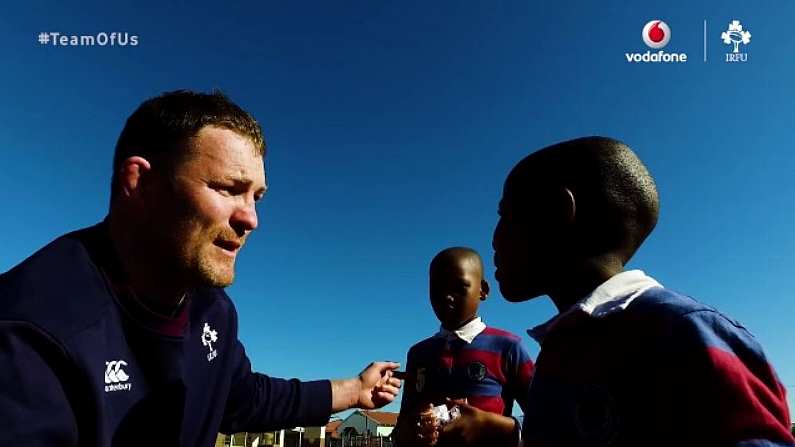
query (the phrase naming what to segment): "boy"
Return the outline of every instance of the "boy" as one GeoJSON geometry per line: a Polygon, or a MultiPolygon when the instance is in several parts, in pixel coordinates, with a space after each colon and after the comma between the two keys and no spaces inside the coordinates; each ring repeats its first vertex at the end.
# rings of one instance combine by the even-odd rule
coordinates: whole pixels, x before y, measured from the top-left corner
{"type": "Polygon", "coordinates": [[[794,445],[784,388],[753,336],[740,324],[713,309],[666,288],[639,270],[623,271],[625,265],[657,223],[659,204],[655,183],[644,165],[626,145],[610,138],[590,137],[560,143],[532,154],[514,166],[505,183],[499,209],[500,218],[493,237],[497,280],[504,298],[513,303],[548,294],[561,314],[530,332],[541,344],[523,428],[525,446],[774,446],[794,445]]]}
{"type": "MultiPolygon", "coordinates": [[[[430,265],[430,302],[442,326],[437,334],[418,343],[408,351],[407,374],[396,437],[400,446],[433,445],[439,440],[441,445],[470,445],[465,436],[450,435],[439,438],[440,425],[429,414],[430,407],[456,400],[464,416],[478,415],[487,424],[505,428],[506,437],[519,436],[519,425],[511,416],[513,401],[517,400],[523,410],[527,407],[527,398],[533,365],[519,338],[511,333],[486,326],[477,315],[480,302],[485,300],[489,292],[489,285],[483,277],[483,263],[476,251],[463,247],[454,247],[443,250],[435,256],[430,265]]],[[[468,427],[453,428],[459,424],[454,421],[449,424],[455,434],[468,427]]]]}

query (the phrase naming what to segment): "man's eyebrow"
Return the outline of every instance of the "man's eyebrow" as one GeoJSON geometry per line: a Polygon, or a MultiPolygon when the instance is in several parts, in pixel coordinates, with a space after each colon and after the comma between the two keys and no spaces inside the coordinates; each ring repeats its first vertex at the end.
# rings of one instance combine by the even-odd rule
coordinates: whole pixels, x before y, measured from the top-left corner
{"type": "MultiPolygon", "coordinates": [[[[223,180],[226,181],[245,186],[251,186],[255,181],[251,179],[233,175],[227,175],[222,177],[223,180]]],[[[267,186],[264,187],[267,188],[267,186]]]]}
{"type": "MultiPolygon", "coordinates": [[[[227,175],[223,177],[223,181],[234,183],[236,186],[240,186],[248,188],[255,182],[251,179],[241,177],[233,175],[227,175]]],[[[263,194],[269,189],[267,183],[261,187],[256,190],[256,193],[263,194]]]]}
{"type": "Polygon", "coordinates": [[[223,175],[223,180],[232,182],[240,184],[249,185],[253,183],[253,180],[246,178],[229,174],[224,176],[223,175]]]}

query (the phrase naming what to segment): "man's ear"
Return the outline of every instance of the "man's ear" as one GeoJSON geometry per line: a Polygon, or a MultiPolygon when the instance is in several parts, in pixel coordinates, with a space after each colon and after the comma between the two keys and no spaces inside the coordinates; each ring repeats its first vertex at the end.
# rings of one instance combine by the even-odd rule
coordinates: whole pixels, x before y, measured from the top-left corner
{"type": "Polygon", "coordinates": [[[124,197],[135,199],[140,197],[144,178],[151,170],[151,164],[145,158],[138,156],[133,156],[124,160],[118,173],[120,194],[124,197]]]}
{"type": "Polygon", "coordinates": [[[488,282],[484,279],[482,279],[481,282],[480,295],[480,299],[481,301],[485,301],[488,296],[490,292],[490,287],[488,282]]]}

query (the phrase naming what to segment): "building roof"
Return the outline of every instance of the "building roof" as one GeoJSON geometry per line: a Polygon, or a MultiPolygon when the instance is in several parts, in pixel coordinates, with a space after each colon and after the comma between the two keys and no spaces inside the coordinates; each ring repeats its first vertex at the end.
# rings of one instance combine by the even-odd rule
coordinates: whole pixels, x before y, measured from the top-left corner
{"type": "Polygon", "coordinates": [[[343,421],[341,420],[333,420],[328,423],[325,427],[325,431],[328,437],[329,436],[335,438],[339,438],[340,434],[337,432],[337,428],[341,425],[343,421]]]}
{"type": "Polygon", "coordinates": [[[375,422],[380,426],[395,426],[398,418],[398,413],[378,411],[361,411],[362,414],[375,422]]]}

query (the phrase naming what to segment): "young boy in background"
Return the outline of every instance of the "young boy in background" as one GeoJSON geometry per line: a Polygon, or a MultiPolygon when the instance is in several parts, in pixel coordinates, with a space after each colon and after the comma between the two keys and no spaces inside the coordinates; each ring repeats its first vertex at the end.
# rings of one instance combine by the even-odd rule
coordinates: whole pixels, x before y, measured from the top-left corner
{"type": "MultiPolygon", "coordinates": [[[[412,346],[407,356],[406,371],[407,375],[395,437],[400,447],[443,445],[468,445],[467,427],[456,427],[460,423],[453,421],[445,427],[446,434],[440,437],[442,426],[431,414],[431,407],[455,402],[467,420],[474,417],[484,424],[478,424],[478,431],[483,431],[483,427],[496,427],[495,433],[511,434],[518,439],[520,424],[511,416],[514,400],[525,410],[534,365],[517,336],[502,330],[486,326],[478,315],[479,304],[487,298],[490,286],[483,277],[483,263],[478,253],[471,248],[454,247],[443,250],[434,257],[430,266],[430,302],[442,326],[436,334],[412,346]]],[[[489,439],[489,445],[516,444],[512,439],[489,439]]]]}

